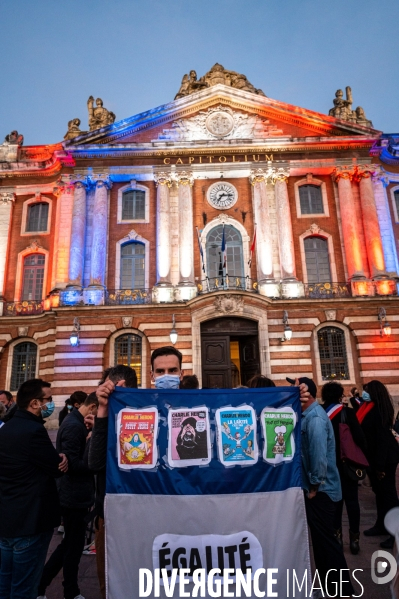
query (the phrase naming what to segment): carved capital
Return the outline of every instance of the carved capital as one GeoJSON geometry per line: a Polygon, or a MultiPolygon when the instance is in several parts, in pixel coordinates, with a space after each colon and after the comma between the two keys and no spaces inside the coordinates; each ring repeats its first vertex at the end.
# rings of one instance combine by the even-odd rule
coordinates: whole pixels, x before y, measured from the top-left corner
{"type": "Polygon", "coordinates": [[[371,178],[373,175],[376,169],[375,169],[374,165],[362,165],[356,167],[353,179],[357,182],[358,182],[363,178],[371,178]]]}
{"type": "Polygon", "coordinates": [[[53,189],[53,194],[57,197],[66,194],[71,194],[73,191],[73,177],[70,175],[61,175],[57,181],[55,186],[53,189]]]}
{"type": "Polygon", "coordinates": [[[337,166],[334,170],[332,174],[332,176],[333,180],[337,182],[341,179],[349,179],[351,182],[355,174],[355,167],[352,165],[345,165],[343,166],[337,166]]]}
{"type": "Polygon", "coordinates": [[[269,161],[266,168],[260,168],[252,170],[249,178],[252,185],[262,182],[268,183],[269,182],[274,185],[277,181],[286,181],[289,176],[289,169],[282,167],[277,168],[269,161]]]}
{"type": "Polygon", "coordinates": [[[176,173],[174,179],[176,183],[177,186],[182,185],[187,185],[192,186],[194,181],[193,173],[190,171],[181,171],[176,173]]]}
{"type": "Polygon", "coordinates": [[[82,175],[75,175],[72,179],[72,183],[74,184],[75,188],[85,188],[87,192],[92,186],[92,183],[90,178],[86,176],[82,175]]]}
{"type": "Polygon", "coordinates": [[[90,176],[90,178],[92,185],[96,188],[100,188],[105,187],[110,190],[112,186],[112,182],[108,174],[95,174],[90,176]]]}
{"type": "Polygon", "coordinates": [[[0,191],[0,203],[4,205],[10,204],[10,203],[15,201],[16,195],[14,192],[10,191],[0,191]]]}
{"type": "Polygon", "coordinates": [[[172,185],[173,181],[172,174],[167,172],[157,172],[159,173],[154,173],[154,180],[156,184],[157,188],[160,185],[165,185],[170,188],[172,185]]]}

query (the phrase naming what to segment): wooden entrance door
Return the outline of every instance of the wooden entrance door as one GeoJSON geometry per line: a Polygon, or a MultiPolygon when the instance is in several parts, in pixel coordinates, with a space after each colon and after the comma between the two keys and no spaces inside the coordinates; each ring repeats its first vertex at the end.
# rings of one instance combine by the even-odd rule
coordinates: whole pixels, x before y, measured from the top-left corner
{"type": "Polygon", "coordinates": [[[202,386],[210,388],[231,388],[231,375],[230,352],[230,339],[228,335],[212,336],[214,335],[204,335],[202,339],[202,365],[203,371],[202,386]]]}
{"type": "Polygon", "coordinates": [[[247,385],[248,381],[256,374],[260,373],[259,347],[258,336],[253,336],[243,337],[239,339],[240,343],[240,352],[241,374],[241,385],[247,385]]]}
{"type": "Polygon", "coordinates": [[[239,342],[240,365],[241,384],[245,385],[252,376],[260,372],[260,365],[258,335],[258,327],[257,322],[248,319],[233,317],[224,317],[205,322],[201,326],[202,368],[202,386],[210,388],[232,388],[232,368],[237,369],[231,358],[231,341],[239,342]]]}

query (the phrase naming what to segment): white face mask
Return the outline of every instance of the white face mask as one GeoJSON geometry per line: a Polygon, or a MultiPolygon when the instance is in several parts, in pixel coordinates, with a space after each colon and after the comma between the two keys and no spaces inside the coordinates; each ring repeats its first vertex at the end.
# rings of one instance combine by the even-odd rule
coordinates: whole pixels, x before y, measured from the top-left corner
{"type": "Polygon", "coordinates": [[[155,387],[158,389],[179,389],[180,381],[180,375],[172,375],[166,374],[155,378],[155,387]]]}

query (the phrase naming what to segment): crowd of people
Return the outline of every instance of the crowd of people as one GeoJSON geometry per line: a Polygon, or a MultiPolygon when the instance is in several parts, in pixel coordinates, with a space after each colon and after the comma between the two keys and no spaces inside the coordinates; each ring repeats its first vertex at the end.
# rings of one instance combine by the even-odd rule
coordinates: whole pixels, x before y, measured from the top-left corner
{"type": "MultiPolygon", "coordinates": [[[[42,379],[31,379],[21,385],[15,399],[6,389],[0,392],[0,599],[46,599],[46,589],[62,568],[64,599],[83,599],[78,582],[79,565],[89,523],[94,522],[97,569],[102,597],[106,598],[105,577],[105,536],[104,503],[105,497],[109,398],[116,386],[137,388],[137,375],[131,367],[120,365],[105,370],[96,392],[90,394],[77,390],[68,398],[59,414],[59,426],[55,448],[43,424],[54,410],[50,384],[42,379]],[[59,545],[46,562],[49,545],[55,528],[62,522],[64,534],[59,545]]],[[[288,384],[299,386],[301,406],[301,439],[302,477],[306,515],[312,541],[314,559],[322,584],[329,570],[337,570],[337,578],[330,572],[326,592],[332,592],[339,580],[339,570],[347,568],[343,547],[342,517],[344,503],[348,514],[350,550],[355,556],[360,550],[360,511],[358,495],[359,483],[368,475],[376,501],[376,521],[373,527],[362,532],[367,536],[385,535],[384,518],[390,509],[399,505],[395,479],[399,456],[399,420],[394,421],[394,407],[387,389],[381,382],[373,380],[366,384],[361,395],[355,387],[347,398],[343,386],[337,380],[323,384],[319,401],[317,387],[312,379],[304,377],[298,379],[287,379],[288,384]]],[[[151,357],[151,380],[156,389],[199,389],[199,381],[195,375],[183,375],[182,354],[173,346],[155,349],[151,357]]],[[[258,373],[246,385],[250,388],[275,387],[275,382],[258,373]]],[[[343,596],[352,596],[353,588],[350,581],[343,583],[343,596]]],[[[380,543],[383,548],[393,548],[394,538],[390,535],[380,543]]]]}

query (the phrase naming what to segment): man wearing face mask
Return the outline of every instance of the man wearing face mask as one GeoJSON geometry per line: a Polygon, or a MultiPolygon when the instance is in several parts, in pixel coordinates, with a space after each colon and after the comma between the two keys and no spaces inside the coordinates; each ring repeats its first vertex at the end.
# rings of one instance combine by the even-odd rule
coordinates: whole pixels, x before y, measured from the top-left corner
{"type": "Polygon", "coordinates": [[[0,429],[0,582],[0,598],[17,597],[21,599],[30,599],[37,594],[38,585],[54,527],[58,525],[60,518],[60,508],[55,479],[61,476],[68,468],[67,456],[56,451],[43,425],[42,412],[43,405],[51,402],[51,393],[50,384],[40,379],[32,379],[23,383],[17,393],[17,409],[13,418],[0,429]]]}
{"type": "Polygon", "coordinates": [[[183,379],[184,373],[182,369],[182,353],[172,346],[164,346],[153,351],[151,358],[151,380],[157,389],[179,389],[181,380],[183,379]]]}

